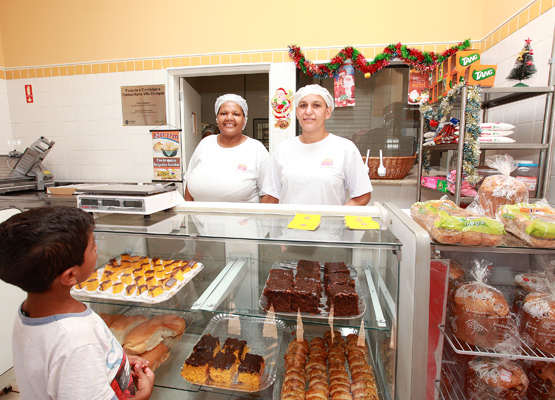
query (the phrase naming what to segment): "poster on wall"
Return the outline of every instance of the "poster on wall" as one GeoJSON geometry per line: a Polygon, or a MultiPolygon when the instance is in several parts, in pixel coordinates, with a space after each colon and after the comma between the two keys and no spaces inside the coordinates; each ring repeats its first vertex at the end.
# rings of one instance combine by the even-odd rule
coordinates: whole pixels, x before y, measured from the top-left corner
{"type": "Polygon", "coordinates": [[[334,87],[335,107],[355,106],[355,88],[354,67],[349,64],[345,64],[334,76],[334,87]]]}
{"type": "Polygon", "coordinates": [[[181,153],[180,148],[180,136],[181,128],[174,130],[151,130],[153,151],[153,181],[182,181],[181,153]]]}
{"type": "Polygon", "coordinates": [[[290,126],[291,114],[294,94],[291,90],[286,91],[284,88],[281,87],[276,90],[276,93],[271,102],[272,112],[274,119],[274,127],[281,129],[285,129],[290,126]]]}
{"type": "Polygon", "coordinates": [[[408,104],[421,104],[428,101],[429,97],[428,90],[430,86],[429,79],[429,73],[422,73],[415,70],[409,70],[408,104]]]}
{"type": "Polygon", "coordinates": [[[165,85],[150,85],[146,86],[121,86],[123,126],[157,126],[166,124],[166,112],[165,85]]]}

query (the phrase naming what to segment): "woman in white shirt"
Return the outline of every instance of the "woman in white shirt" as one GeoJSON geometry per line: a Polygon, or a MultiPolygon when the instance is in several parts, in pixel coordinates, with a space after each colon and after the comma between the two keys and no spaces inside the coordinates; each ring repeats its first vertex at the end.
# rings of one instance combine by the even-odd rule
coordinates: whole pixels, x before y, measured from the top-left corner
{"type": "Polygon", "coordinates": [[[265,174],[266,165],[269,158],[269,153],[261,142],[245,136],[242,132],[247,123],[248,113],[248,107],[246,101],[240,96],[233,94],[226,94],[217,99],[215,105],[215,112],[220,134],[207,136],[199,143],[192,156],[185,177],[186,184],[185,197],[187,201],[236,202],[260,202],[262,184],[265,174]]]}
{"type": "Polygon", "coordinates": [[[298,90],[295,96],[296,115],[302,130],[302,134],[279,144],[273,152],[262,190],[267,194],[261,201],[265,203],[333,205],[367,205],[371,197],[372,188],[366,167],[358,148],[350,140],[331,134],[325,130],[325,121],[330,118],[334,107],[333,98],[328,90],[318,85],[308,85],[298,90]]]}

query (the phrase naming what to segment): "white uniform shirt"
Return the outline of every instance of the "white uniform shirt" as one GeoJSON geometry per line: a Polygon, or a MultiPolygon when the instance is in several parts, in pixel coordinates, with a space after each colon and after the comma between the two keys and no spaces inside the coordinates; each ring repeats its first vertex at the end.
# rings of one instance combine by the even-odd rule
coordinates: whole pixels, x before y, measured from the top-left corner
{"type": "Polygon", "coordinates": [[[31,318],[24,316],[20,308],[14,324],[12,341],[13,347],[14,369],[21,396],[25,400],[102,400],[127,398],[135,394],[128,361],[122,348],[101,318],[87,306],[87,310],[81,313],[60,314],[42,318],[31,318]]]}
{"type": "Polygon", "coordinates": [[[217,142],[217,135],[211,135],[201,140],[190,161],[185,177],[189,192],[195,201],[246,202],[259,202],[262,195],[261,189],[269,156],[268,152],[262,143],[251,138],[233,148],[224,148],[219,146],[217,142]]]}
{"type": "Polygon", "coordinates": [[[356,146],[350,140],[330,134],[324,139],[315,143],[303,144],[298,137],[293,138],[279,144],[273,152],[264,183],[262,191],[276,198],[283,204],[345,205],[348,192],[351,199],[373,191],[368,174],[360,153],[356,146]]]}

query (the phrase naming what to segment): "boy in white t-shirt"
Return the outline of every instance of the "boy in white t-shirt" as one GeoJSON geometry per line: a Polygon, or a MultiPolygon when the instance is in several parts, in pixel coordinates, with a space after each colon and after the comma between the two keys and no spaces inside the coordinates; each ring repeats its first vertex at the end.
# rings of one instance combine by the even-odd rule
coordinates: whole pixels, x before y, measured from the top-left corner
{"type": "Polygon", "coordinates": [[[154,375],[143,358],[135,356],[127,356],[102,319],[86,305],[73,298],[69,292],[73,286],[86,280],[96,267],[97,253],[93,234],[94,222],[93,217],[84,211],[72,207],[53,206],[37,208],[15,215],[0,225],[0,279],[19,287],[28,293],[20,308],[13,327],[13,351],[15,372],[22,399],[61,399],[76,400],[104,399],[108,400],[127,399],[145,400],[149,398],[153,390],[154,375]]]}

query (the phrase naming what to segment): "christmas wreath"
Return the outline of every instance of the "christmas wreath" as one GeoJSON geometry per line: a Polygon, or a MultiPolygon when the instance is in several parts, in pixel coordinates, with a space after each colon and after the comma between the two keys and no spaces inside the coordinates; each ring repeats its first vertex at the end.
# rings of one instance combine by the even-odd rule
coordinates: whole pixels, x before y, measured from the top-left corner
{"type": "MultiPolygon", "coordinates": [[[[465,124],[466,128],[465,137],[465,142],[463,148],[463,170],[466,174],[465,179],[471,184],[477,184],[482,178],[477,172],[476,166],[478,165],[479,157],[481,152],[478,145],[478,140],[481,133],[479,125],[479,120],[481,96],[481,88],[478,86],[467,86],[467,100],[465,112],[465,124]]],[[[456,97],[460,95],[464,83],[460,83],[454,87],[448,93],[442,100],[437,110],[427,103],[420,105],[420,111],[425,119],[425,131],[430,131],[430,121],[442,121],[453,107],[456,97]]],[[[426,172],[430,169],[428,157],[428,152],[422,151],[423,157],[423,165],[426,172]]]]}
{"type": "Polygon", "coordinates": [[[470,39],[452,47],[437,55],[433,52],[423,52],[417,49],[411,48],[399,43],[390,45],[384,48],[383,52],[375,56],[372,61],[368,61],[358,50],[350,46],[345,47],[334,57],[329,62],[317,65],[309,60],[307,60],[299,47],[294,45],[289,46],[289,55],[294,61],[297,67],[304,73],[317,78],[322,79],[333,77],[334,73],[344,65],[347,60],[351,60],[355,69],[365,74],[364,76],[367,78],[389,65],[391,60],[398,58],[411,68],[423,72],[429,72],[449,57],[459,51],[470,47],[470,39]]]}

